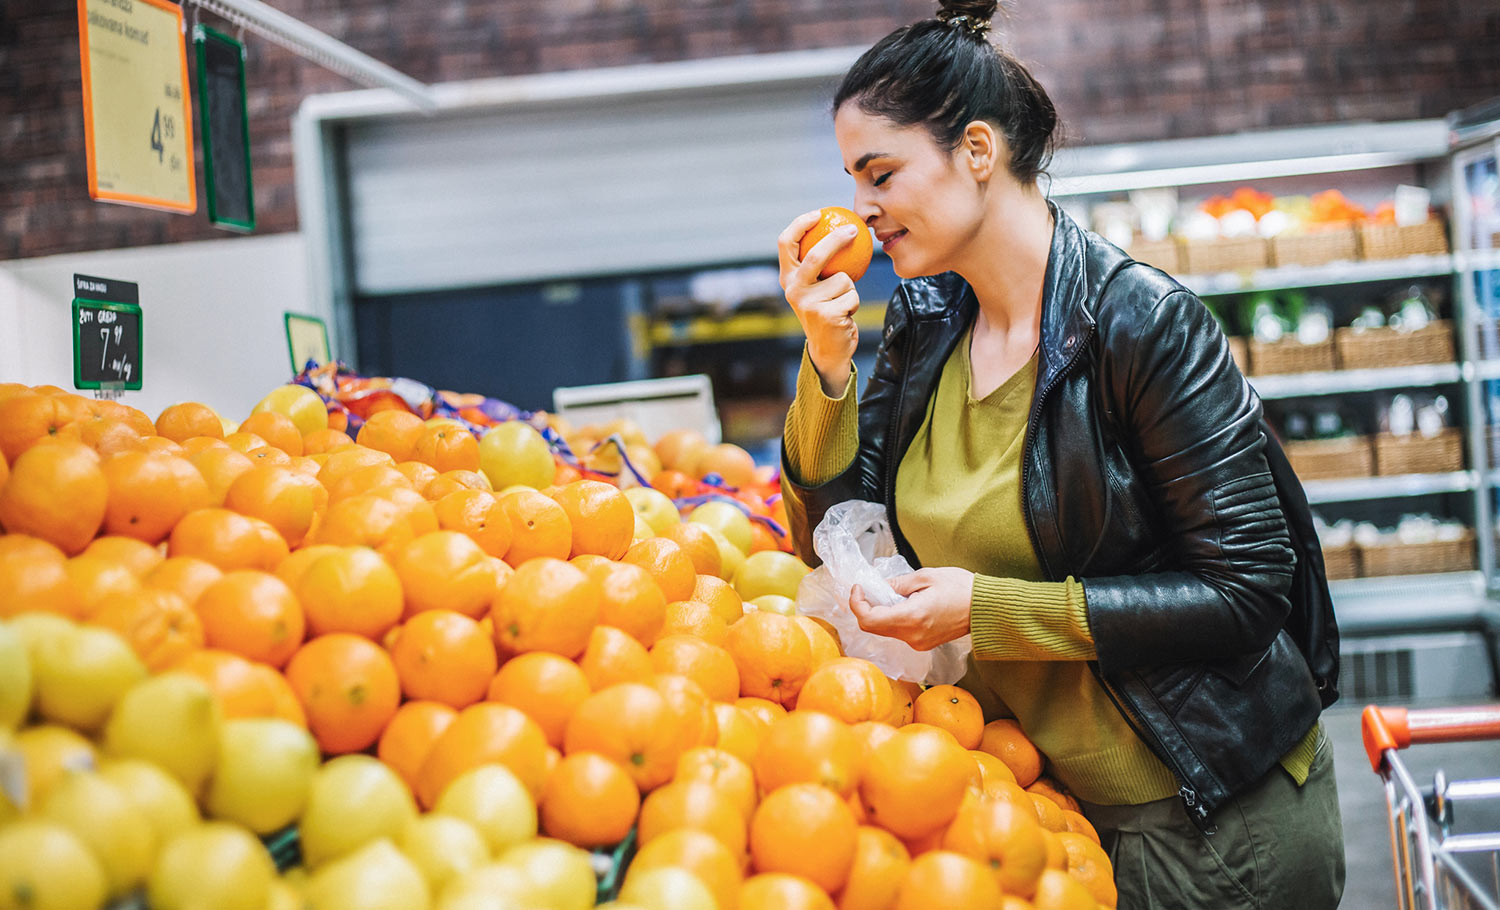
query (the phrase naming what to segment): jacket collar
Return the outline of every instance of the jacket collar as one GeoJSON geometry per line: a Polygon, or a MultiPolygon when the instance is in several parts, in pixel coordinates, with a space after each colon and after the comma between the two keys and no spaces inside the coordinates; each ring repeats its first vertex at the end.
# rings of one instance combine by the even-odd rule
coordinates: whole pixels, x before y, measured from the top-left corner
{"type": "Polygon", "coordinates": [[[1068,364],[1093,331],[1096,299],[1102,284],[1102,276],[1091,275],[1086,254],[1088,241],[1086,234],[1070,216],[1053,202],[1048,201],[1054,220],[1054,229],[1043,289],[1043,309],[1040,330],[1039,382],[1044,389],[1068,364]]]}

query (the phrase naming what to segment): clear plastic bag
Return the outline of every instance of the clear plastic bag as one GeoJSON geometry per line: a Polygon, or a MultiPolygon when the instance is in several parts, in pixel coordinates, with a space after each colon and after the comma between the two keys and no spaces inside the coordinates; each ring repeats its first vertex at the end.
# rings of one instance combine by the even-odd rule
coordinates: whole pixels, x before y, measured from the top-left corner
{"type": "Polygon", "coordinates": [[[831,507],[813,533],[814,549],[824,564],[805,577],[799,585],[796,601],[800,613],[827,620],[836,628],[846,655],[871,661],[890,677],[932,685],[956,683],[964,674],[972,645],[969,635],[926,652],[916,650],[900,640],[863,631],[848,605],[852,586],[859,585],[869,601],[876,606],[890,606],[903,600],[886,581],[914,570],[897,551],[883,504],[852,500],[831,507]]]}

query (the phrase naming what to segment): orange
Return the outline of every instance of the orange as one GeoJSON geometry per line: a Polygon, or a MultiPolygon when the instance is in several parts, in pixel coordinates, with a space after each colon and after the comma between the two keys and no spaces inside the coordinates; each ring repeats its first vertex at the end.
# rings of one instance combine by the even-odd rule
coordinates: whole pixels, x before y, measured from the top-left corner
{"type": "Polygon", "coordinates": [[[242,453],[223,446],[201,449],[186,456],[204,479],[208,486],[210,505],[223,505],[229,489],[235,479],[256,465],[253,461],[242,453]]]}
{"type": "Polygon", "coordinates": [[[751,525],[751,543],[747,553],[751,554],[768,550],[782,550],[781,542],[770,530],[764,522],[754,521],[751,525]]]}
{"type": "MultiPolygon", "coordinates": [[[[717,577],[722,569],[722,561],[719,549],[710,532],[704,526],[694,523],[682,522],[668,527],[657,535],[677,544],[690,559],[699,578],[699,587],[703,578],[713,578],[721,582],[717,577]]],[[[694,596],[704,600],[701,590],[695,588],[694,596]]],[[[733,586],[723,583],[729,591],[733,593],[733,586]]],[[[729,616],[725,621],[733,621],[729,616]]],[[[735,592],[735,600],[739,599],[735,592]]]]}
{"type": "Polygon", "coordinates": [[[8,533],[27,534],[50,542],[69,555],[79,554],[97,534],[105,518],[108,500],[108,484],[96,453],[80,443],[63,441],[32,446],[13,461],[5,487],[0,488],[0,523],[8,533]]]}
{"type": "Polygon", "coordinates": [[[1095,828],[1080,812],[1066,808],[1063,813],[1066,831],[1084,836],[1096,844],[1100,844],[1100,838],[1095,828]]]}
{"type": "Polygon", "coordinates": [[[143,578],[164,561],[164,556],[157,548],[133,537],[118,535],[106,535],[94,539],[84,551],[83,555],[100,557],[125,566],[130,572],[138,577],[143,578]]]}
{"type": "Polygon", "coordinates": [[[893,910],[929,910],[936,907],[961,907],[967,910],[1002,910],[1002,893],[995,879],[979,861],[961,854],[944,850],[935,850],[916,857],[908,868],[896,894],[893,910]]]}
{"type": "Polygon", "coordinates": [[[730,443],[722,443],[710,447],[702,453],[696,461],[695,472],[701,479],[715,474],[731,487],[738,489],[750,486],[756,482],[755,466],[752,456],[740,446],[730,443]]]}
{"type": "Polygon", "coordinates": [[[229,449],[228,444],[223,439],[205,436],[191,437],[180,444],[185,457],[189,458],[204,451],[211,449],[229,449]]]}
{"type": "Polygon", "coordinates": [[[917,838],[947,825],[956,814],[976,769],[968,755],[947,733],[934,728],[907,727],[873,749],[865,762],[860,794],[872,822],[905,839],[917,838]]]}
{"type": "Polygon", "coordinates": [[[574,659],[585,650],[599,613],[598,585],[579,569],[559,559],[541,557],[522,563],[494,598],[490,614],[497,646],[506,654],[539,650],[549,651],[574,659]]]}
{"type": "Polygon", "coordinates": [[[358,432],[355,441],[360,445],[389,454],[397,462],[410,461],[418,440],[426,426],[422,418],[410,412],[398,409],[387,409],[371,415],[358,432]]]}
{"type": "Polygon", "coordinates": [[[270,700],[269,717],[284,720],[306,729],[308,725],[307,716],[296,694],[283,674],[266,664],[252,664],[253,671],[260,676],[270,700]]]}
{"type": "Polygon", "coordinates": [[[679,759],[673,782],[695,781],[710,785],[727,796],[747,822],[753,813],[758,801],[757,785],[751,766],[744,760],[720,748],[701,746],[686,750],[679,759]]]}
{"type": "Polygon", "coordinates": [[[736,907],[743,876],[743,858],[735,856],[722,842],[705,832],[689,828],[683,828],[661,834],[642,847],[630,862],[630,869],[634,873],[655,868],[672,867],[683,869],[698,877],[711,891],[718,907],[725,910],[736,907]]]}
{"type": "Polygon", "coordinates": [[[396,550],[392,563],[402,583],[408,617],[426,610],[450,609],[476,619],[484,615],[494,595],[494,577],[485,553],[473,540],[460,532],[439,530],[418,537],[396,550]]]}
{"type": "Polygon", "coordinates": [[[1040,876],[1032,902],[1033,910],[1096,910],[1099,904],[1088,889],[1068,874],[1058,869],[1050,868],[1040,876]]]}
{"type": "Polygon", "coordinates": [[[1047,854],[1046,865],[1048,869],[1066,870],[1067,858],[1066,849],[1057,833],[1044,828],[1042,833],[1046,844],[1047,854]]]}
{"type": "Polygon", "coordinates": [[[480,467],[478,441],[468,430],[450,424],[429,422],[417,436],[410,458],[430,465],[441,473],[455,470],[478,471],[480,467]]]}
{"type": "MultiPolygon", "coordinates": [[[[400,621],[404,602],[401,582],[394,569],[376,552],[366,547],[331,547],[325,552],[319,552],[289,584],[306,613],[308,633],[314,637],[334,632],[350,633],[378,641],[400,621]]],[[[278,567],[278,577],[286,577],[278,567]]]]}
{"type": "Polygon", "coordinates": [[[266,521],[218,508],[197,509],[185,515],[172,530],[168,543],[168,556],[193,556],[210,563],[225,571],[240,569],[256,569],[271,573],[288,554],[288,547],[284,539],[266,521]]]}
{"type": "Polygon", "coordinates": [[[539,726],[518,709],[494,702],[482,702],[463,709],[434,743],[418,773],[416,795],[424,808],[431,808],[449,783],[470,769],[489,763],[498,763],[506,766],[537,800],[544,792],[548,761],[546,740],[539,726]]]}
{"type": "MultiPolygon", "coordinates": [[[[824,787],[809,783],[794,783],[774,789],[762,800],[753,817],[750,829],[750,849],[752,864],[757,872],[785,873],[803,876],[827,892],[835,893],[844,887],[854,862],[858,837],[858,825],[848,805],[838,796],[824,787]]],[[[964,906],[940,903],[933,906],[964,906]]]]}
{"type": "Polygon", "coordinates": [[[157,434],[179,443],[192,437],[203,436],[221,438],[225,435],[222,422],[217,414],[208,406],[195,402],[187,402],[169,406],[160,413],[155,422],[155,429],[157,434]]]}
{"type": "Polygon", "coordinates": [[[955,685],[938,685],[928,689],[917,698],[914,705],[914,721],[939,727],[949,731],[965,750],[979,748],[985,727],[982,710],[973,695],[955,685]]]}
{"type": "Polygon", "coordinates": [[[1023,807],[1003,799],[969,798],[964,801],[942,839],[942,848],[972,857],[987,866],[1004,892],[1026,896],[1034,891],[1037,879],[1045,867],[1046,846],[1041,828],[1023,807]]]}
{"type": "Polygon", "coordinates": [[[649,679],[649,684],[664,696],[675,716],[674,727],[683,751],[701,746],[713,746],[717,739],[717,721],[711,702],[701,688],[693,681],[685,677],[673,674],[658,674],[649,679]]]}
{"type": "Polygon", "coordinates": [[[658,640],[650,651],[651,665],[657,673],[679,674],[695,681],[712,701],[733,702],[739,693],[739,672],[728,650],[692,635],[673,634],[665,636],[658,640]]]}
{"type": "Polygon", "coordinates": [[[919,683],[902,680],[890,679],[893,697],[892,714],[885,719],[898,728],[912,722],[914,715],[914,708],[915,700],[923,690],[919,683]]]}
{"type": "Polygon", "coordinates": [[[694,600],[685,600],[671,603],[666,606],[663,633],[667,635],[689,635],[719,646],[725,645],[730,629],[721,617],[715,615],[710,605],[694,600]]]}
{"type": "MultiPolygon", "coordinates": [[[[743,618],[745,612],[743,600],[731,584],[713,574],[700,573],[697,577],[691,599],[708,604],[716,616],[720,617],[726,624],[731,625],[743,618]]],[[[701,526],[684,523],[683,527],[692,527],[701,529],[701,526]]]]}
{"type": "Polygon", "coordinates": [[[472,490],[492,492],[493,488],[485,475],[477,471],[467,470],[451,470],[443,472],[428,482],[420,491],[428,500],[435,501],[453,492],[460,490],[472,490]]]}
{"type": "MultiPolygon", "coordinates": [[[[421,502],[427,509],[426,514],[416,504],[403,503],[393,490],[382,493],[363,494],[330,504],[322,519],[309,537],[309,542],[351,546],[365,546],[381,550],[397,548],[418,536],[418,527],[426,528],[430,519],[433,531],[437,525],[429,503],[421,502]]],[[[400,491],[414,496],[421,497],[410,491],[400,491]]]]}
{"type": "Polygon", "coordinates": [[[666,469],[652,476],[651,481],[651,486],[673,499],[680,499],[698,494],[700,487],[697,481],[687,471],[676,469],[666,469]]]}
{"type": "Polygon", "coordinates": [[[542,828],[546,834],[583,848],[611,846],[620,842],[630,832],[641,804],[640,794],[633,780],[618,766],[604,756],[590,752],[578,752],[562,758],[549,776],[539,808],[542,828]]]}
{"type": "Polygon", "coordinates": [[[24,392],[0,400],[0,453],[12,466],[22,453],[42,439],[58,435],[74,418],[66,403],[53,397],[24,392]]]}
{"type": "Polygon", "coordinates": [[[259,449],[268,448],[268,442],[257,434],[237,431],[226,435],[223,440],[229,447],[247,455],[259,449]]]}
{"type": "Polygon", "coordinates": [[[46,541],[19,533],[0,534],[0,618],[34,610],[52,612],[80,619],[84,614],[81,600],[67,570],[68,560],[57,547],[46,541]]]}
{"type": "Polygon", "coordinates": [[[1047,830],[1056,833],[1066,831],[1066,821],[1058,804],[1048,797],[1035,793],[1028,793],[1038,819],[1042,827],[1047,830]]]}
{"type": "Polygon", "coordinates": [[[802,236],[799,246],[799,259],[805,258],[820,239],[844,226],[854,226],[857,230],[856,236],[834,253],[818,276],[824,279],[843,271],[852,281],[857,281],[862,277],[869,265],[873,254],[873,243],[869,229],[856,213],[846,207],[830,206],[820,209],[820,220],[802,236]]]}
{"type": "Polygon", "coordinates": [[[435,501],[434,508],[441,529],[465,534],[489,557],[503,558],[510,545],[513,532],[509,519],[493,494],[484,490],[464,489],[451,492],[435,501]]]}
{"type": "Polygon", "coordinates": [[[328,500],[331,504],[356,495],[383,491],[390,488],[415,490],[407,475],[388,463],[363,464],[338,473],[336,479],[330,482],[327,488],[328,500]]]}
{"type": "Polygon", "coordinates": [[[1031,785],[1040,776],[1042,768],[1042,756],[1021,729],[1017,721],[1007,718],[992,721],[984,726],[978,748],[995,756],[1005,763],[1015,777],[1017,784],[1024,788],[1031,785]]]}
{"type": "Polygon", "coordinates": [[[90,623],[114,630],[129,644],[151,672],[161,672],[204,644],[204,632],[200,619],[180,597],[170,592],[152,589],[144,589],[108,597],[90,619],[90,623]]]}
{"type": "Polygon", "coordinates": [[[733,755],[748,763],[753,761],[766,732],[766,727],[746,711],[733,704],[715,702],[711,705],[714,711],[718,729],[717,748],[733,755]]]}
{"type": "Polygon", "coordinates": [[[812,670],[812,653],[807,636],[793,618],[756,610],[730,627],[725,646],[733,658],[739,671],[742,695],[764,698],[781,705],[794,704],[802,686],[812,670]]]}
{"type": "Polygon", "coordinates": [[[1015,785],[1015,779],[1007,766],[996,757],[980,750],[970,750],[970,756],[974,759],[979,771],[979,780],[975,791],[982,795],[990,795],[996,793],[1002,784],[1015,785]]]}
{"type": "Polygon", "coordinates": [[[663,434],[652,446],[664,469],[691,471],[699,454],[708,448],[709,443],[700,431],[693,429],[674,429],[663,434]]]}
{"type": "Polygon", "coordinates": [[[519,655],[504,663],[488,685],[487,700],[509,705],[524,712],[541,728],[549,745],[555,748],[562,746],[567,723],[579,706],[591,693],[589,682],[581,669],[573,661],[552,653],[538,651],[519,655]]]}
{"type": "Polygon", "coordinates": [[[882,721],[863,721],[851,725],[849,729],[859,743],[861,750],[861,768],[875,748],[896,734],[897,728],[882,721]]]}
{"type": "Polygon", "coordinates": [[[788,715],[787,710],[780,704],[766,699],[755,697],[741,697],[735,701],[735,705],[745,711],[761,728],[763,733],[768,732],[772,724],[788,715]]]}
{"type": "Polygon", "coordinates": [[[1113,909],[1118,901],[1118,892],[1113,880],[1113,870],[1108,856],[1098,843],[1081,834],[1064,832],[1057,834],[1064,846],[1067,856],[1066,873],[1085,888],[1100,905],[1113,909]]]}
{"type": "Polygon", "coordinates": [[[841,657],[828,661],[810,674],[798,697],[797,708],[824,712],[851,724],[888,718],[892,707],[892,692],[888,681],[875,665],[864,659],[841,657]]]}
{"type": "Polygon", "coordinates": [[[182,446],[166,437],[156,436],[142,437],[141,446],[144,450],[161,454],[169,454],[181,457],[186,457],[186,453],[182,446]]]}
{"type": "Polygon", "coordinates": [[[482,700],[498,667],[493,643],[475,620],[451,610],[430,610],[415,615],[396,630],[393,641],[388,646],[406,698],[437,701],[458,709],[482,700]]]}
{"type": "MultiPolygon", "coordinates": [[[[631,548],[635,525],[635,514],[629,501],[619,489],[610,484],[592,480],[580,480],[561,486],[553,497],[567,515],[572,529],[570,557],[586,553],[601,555],[614,560],[621,560],[631,548]]],[[[678,599],[663,585],[662,593],[670,600],[678,599]]]]}
{"type": "Polygon", "coordinates": [[[88,417],[66,425],[54,438],[71,438],[86,445],[104,457],[127,451],[144,450],[144,441],[134,428],[122,421],[104,417],[88,417]]]}
{"type": "Polygon", "coordinates": [[[192,674],[205,682],[214,693],[226,719],[275,716],[276,693],[263,669],[276,676],[273,671],[230,652],[212,649],[198,649],[185,654],[169,669],[192,674]]]}
{"type": "Polygon", "coordinates": [[[833,902],[825,892],[814,883],[800,876],[778,873],[757,874],[745,880],[740,889],[738,900],[739,910],[835,910],[833,902]]]}
{"type": "Polygon", "coordinates": [[[420,462],[407,460],[397,463],[395,468],[410,481],[412,489],[421,490],[439,476],[439,472],[435,468],[420,462]]]}
{"type": "Polygon", "coordinates": [[[106,598],[139,590],[142,584],[126,565],[102,557],[82,555],[69,559],[66,569],[81,607],[83,616],[91,617],[106,598]]]}
{"type": "Polygon", "coordinates": [[[197,600],[195,608],[203,623],[204,640],[209,647],[222,649],[279,668],[286,664],[302,643],[305,630],[305,618],[300,605],[289,587],[276,576],[258,570],[234,570],[227,573],[208,587],[197,600]]]}
{"type": "Polygon", "coordinates": [[[812,618],[798,615],[792,618],[802,631],[808,642],[811,654],[811,667],[814,671],[829,662],[840,658],[842,654],[837,639],[825,628],[812,618]]]}
{"type": "Polygon", "coordinates": [[[568,723],[564,739],[564,753],[571,754],[581,751],[597,751],[623,767],[643,792],[650,791],[670,780],[682,750],[673,729],[674,713],[666,699],[652,687],[638,683],[621,683],[592,694],[580,704],[568,723]]]}
{"type": "Polygon", "coordinates": [[[838,897],[837,910],[884,910],[890,905],[911,862],[910,856],[904,845],[893,835],[879,828],[863,825],[858,829],[854,857],[847,883],[838,897]]]}
{"type": "Polygon", "coordinates": [[[863,757],[861,744],[842,721],[821,712],[798,710],[772,724],[753,762],[757,780],[762,789],[767,791],[792,783],[814,783],[828,788],[842,797],[848,796],[858,784],[863,757]]]}
{"type": "Polygon", "coordinates": [[[448,705],[430,701],[408,701],[399,707],[379,737],[376,756],[400,775],[410,789],[415,790],[419,770],[435,742],[457,716],[457,711],[448,705]]]}
{"type": "Polygon", "coordinates": [[[313,455],[323,453],[330,453],[352,444],[353,440],[345,433],[337,429],[329,427],[322,429],[316,430],[303,436],[303,455],[313,455]]]}
{"type": "Polygon", "coordinates": [[[328,493],[315,478],[286,467],[263,465],[254,467],[238,476],[230,486],[225,499],[225,508],[268,522],[292,547],[300,546],[312,526],[317,515],[325,508],[328,501],[328,493]]]}
{"type": "Polygon", "coordinates": [[[685,828],[703,831],[721,842],[735,857],[745,856],[748,820],[737,807],[733,798],[709,783],[693,780],[671,782],[654,790],[646,796],[641,805],[637,831],[640,844],[644,845],[668,831],[685,828]]]}
{"type": "Polygon", "coordinates": [[[692,599],[698,577],[692,561],[677,544],[663,537],[651,537],[629,546],[622,561],[640,566],[650,573],[668,603],[692,599]]]}
{"type": "Polygon", "coordinates": [[[285,675],[306,713],[309,728],[324,753],[335,754],[362,751],[373,745],[397,709],[400,699],[399,679],[392,661],[385,651],[365,638],[344,633],[334,633],[316,638],[303,645],[286,665],[285,675]]]}
{"type": "Polygon", "coordinates": [[[1079,811],[1079,805],[1071,796],[1062,791],[1056,781],[1044,776],[1040,776],[1030,784],[1025,786],[1027,792],[1046,797],[1065,810],[1079,811]]]}
{"type": "Polygon", "coordinates": [[[652,662],[646,648],[623,631],[606,625],[597,625],[592,629],[585,651],[578,659],[578,666],[584,674],[592,690],[597,691],[620,682],[649,682],[653,674],[652,662]]]}
{"type": "Polygon", "coordinates": [[[529,560],[538,557],[568,559],[572,545],[572,523],[566,511],[554,500],[540,492],[528,490],[515,490],[500,496],[499,503],[510,521],[512,532],[511,545],[503,559],[514,568],[529,560]]]}
{"type": "Polygon", "coordinates": [[[282,451],[290,456],[301,456],[303,452],[303,439],[295,424],[288,415],[268,410],[252,414],[240,422],[239,431],[258,435],[265,440],[266,444],[282,451]]]}
{"type": "Polygon", "coordinates": [[[358,446],[350,446],[326,455],[316,478],[332,492],[344,477],[361,468],[378,465],[382,465],[394,468],[395,461],[386,453],[358,446]]]}

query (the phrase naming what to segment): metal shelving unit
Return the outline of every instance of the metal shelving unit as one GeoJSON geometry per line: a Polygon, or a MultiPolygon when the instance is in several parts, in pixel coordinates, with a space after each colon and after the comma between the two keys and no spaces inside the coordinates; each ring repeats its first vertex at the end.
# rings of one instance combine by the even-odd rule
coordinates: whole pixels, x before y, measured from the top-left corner
{"type": "Polygon", "coordinates": [[[1199,276],[1191,275],[1177,276],[1181,283],[1201,296],[1210,296],[1307,287],[1324,287],[1380,281],[1452,275],[1456,262],[1452,254],[1437,255],[1421,255],[1388,260],[1338,262],[1315,266],[1288,266],[1258,270],[1246,273],[1229,273],[1199,276]]]}
{"type": "Polygon", "coordinates": [[[1479,488],[1479,474],[1475,470],[1439,473],[1415,474],[1308,481],[1303,485],[1310,504],[1317,504],[1403,498],[1424,495],[1470,492],[1479,488]]]}
{"type": "MultiPolygon", "coordinates": [[[[1473,373],[1472,365],[1442,364],[1403,366],[1375,369],[1341,370],[1309,373],[1254,376],[1247,378],[1263,400],[1334,395],[1399,388],[1427,387],[1457,383],[1473,373]]],[[[1500,362],[1496,362],[1497,375],[1500,375],[1500,362]]]]}

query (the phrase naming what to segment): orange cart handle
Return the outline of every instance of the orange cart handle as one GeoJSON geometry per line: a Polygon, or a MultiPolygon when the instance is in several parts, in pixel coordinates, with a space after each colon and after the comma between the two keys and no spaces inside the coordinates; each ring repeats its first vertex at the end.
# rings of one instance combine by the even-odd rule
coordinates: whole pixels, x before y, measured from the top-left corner
{"type": "Polygon", "coordinates": [[[1414,743],[1429,743],[1500,739],[1500,705],[1425,709],[1386,708],[1370,705],[1362,713],[1362,733],[1365,749],[1373,769],[1379,772],[1383,754],[1388,749],[1403,749],[1414,743]]]}

